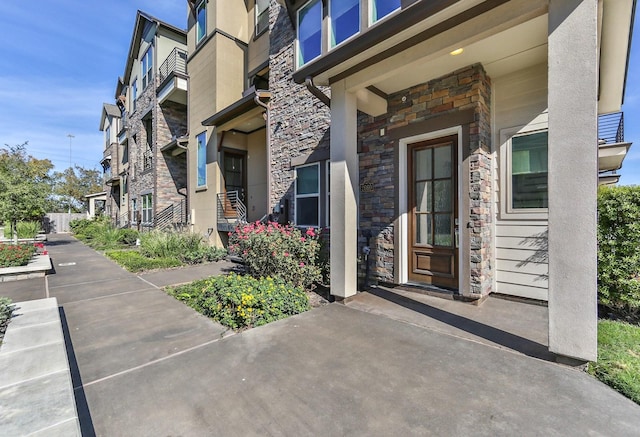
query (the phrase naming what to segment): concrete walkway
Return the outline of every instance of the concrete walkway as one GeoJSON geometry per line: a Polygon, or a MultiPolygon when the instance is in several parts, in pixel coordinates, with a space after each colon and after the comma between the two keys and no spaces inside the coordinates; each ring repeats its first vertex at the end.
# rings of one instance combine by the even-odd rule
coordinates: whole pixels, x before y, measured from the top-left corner
{"type": "MultiPolygon", "coordinates": [[[[517,348],[517,337],[539,344],[541,340],[505,331],[511,344],[494,336],[494,345],[477,340],[491,336],[491,314],[476,322],[471,314],[451,318],[458,333],[445,331],[447,309],[431,305],[431,314],[439,317],[439,327],[375,313],[371,301],[351,306],[332,304],[269,325],[227,337],[225,330],[157,289],[150,277],[138,278],[68,236],[52,236],[49,246],[56,273],[48,278],[48,291],[62,306],[73,380],[83,435],[125,436],[200,435],[552,435],[636,435],[640,425],[640,407],[581,371],[529,356],[517,348]],[[486,324],[487,328],[478,338],[465,338],[462,334],[486,324]]],[[[510,329],[506,325],[494,329],[498,331],[510,329]]]]}

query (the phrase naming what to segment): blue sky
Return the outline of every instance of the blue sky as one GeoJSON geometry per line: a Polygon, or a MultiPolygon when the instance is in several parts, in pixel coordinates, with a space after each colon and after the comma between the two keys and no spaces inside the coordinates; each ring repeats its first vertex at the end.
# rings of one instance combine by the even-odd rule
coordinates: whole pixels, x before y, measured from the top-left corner
{"type": "MultiPolygon", "coordinates": [[[[113,103],[117,78],[123,74],[137,9],[140,9],[182,29],[186,26],[187,7],[185,0],[112,0],[107,2],[68,0],[33,0],[29,2],[14,0],[1,0],[0,6],[0,144],[16,145],[28,141],[27,152],[38,158],[49,158],[59,171],[69,166],[69,134],[75,135],[71,140],[71,162],[87,168],[99,168],[103,147],[103,136],[99,129],[102,102],[113,103]]],[[[625,118],[625,139],[634,143],[621,171],[621,184],[640,184],[640,30],[639,26],[634,35],[624,106],[625,118]]],[[[635,22],[640,23],[640,7],[635,22]]]]}

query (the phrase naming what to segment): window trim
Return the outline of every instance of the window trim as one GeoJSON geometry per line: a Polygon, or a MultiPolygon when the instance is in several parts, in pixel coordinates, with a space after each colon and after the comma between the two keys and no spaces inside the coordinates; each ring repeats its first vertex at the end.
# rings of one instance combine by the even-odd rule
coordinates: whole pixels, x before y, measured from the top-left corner
{"type": "Polygon", "coordinates": [[[148,224],[153,223],[153,197],[152,193],[141,194],[141,223],[148,224]],[[148,203],[144,201],[147,199],[148,203]],[[150,219],[146,221],[145,218],[150,219]]]}
{"type": "Polygon", "coordinates": [[[154,55],[153,44],[149,44],[140,61],[141,65],[141,73],[142,79],[143,91],[147,89],[151,85],[154,74],[153,68],[154,58],[153,60],[154,55]],[[145,72],[145,64],[148,66],[145,72]],[[150,63],[148,57],[151,57],[150,63]]]}
{"type": "Polygon", "coordinates": [[[332,45],[332,39],[333,23],[331,17],[331,6],[334,1],[344,1],[342,0],[327,0],[326,6],[327,12],[326,16],[327,16],[328,25],[326,29],[327,46],[327,53],[337,48],[358,36],[362,31],[362,0],[357,0],[358,6],[358,30],[347,38],[339,43],[332,45]]]}
{"type": "Polygon", "coordinates": [[[206,154],[207,150],[206,131],[204,131],[196,135],[196,188],[198,189],[207,188],[207,177],[206,154]],[[200,139],[201,136],[205,136],[202,144],[204,148],[204,162],[202,163],[200,161],[200,151],[199,149],[201,144],[200,139]],[[203,166],[204,172],[204,183],[200,185],[200,167],[201,163],[203,166]]]}
{"type": "Polygon", "coordinates": [[[330,188],[330,180],[331,172],[330,174],[331,164],[331,160],[327,158],[325,165],[326,166],[325,171],[325,183],[326,187],[325,196],[325,228],[330,228],[330,197],[331,193],[330,188]]]}
{"type": "Polygon", "coordinates": [[[206,39],[207,33],[207,0],[201,0],[197,5],[195,10],[196,12],[195,17],[196,15],[196,30],[195,34],[196,46],[206,39]],[[199,22],[198,17],[198,13],[201,7],[204,9],[204,29],[202,36],[198,39],[199,22]]]}
{"type": "Polygon", "coordinates": [[[320,162],[312,162],[314,163],[299,165],[294,168],[295,175],[294,192],[294,222],[296,227],[312,227],[317,228],[321,226],[321,185],[320,162]],[[313,194],[303,194],[299,195],[297,192],[298,178],[298,169],[304,168],[307,167],[316,167],[318,178],[317,192],[313,194]],[[316,198],[318,203],[317,224],[298,223],[297,210],[297,200],[304,198],[316,198]]]}
{"type": "MultiPolygon", "coordinates": [[[[512,208],[512,139],[516,137],[530,135],[543,132],[548,132],[548,122],[538,123],[502,129],[500,131],[500,210],[501,218],[505,219],[526,220],[544,220],[548,219],[548,208],[512,208]]],[[[549,148],[547,143],[547,157],[549,148]]]]}
{"type": "Polygon", "coordinates": [[[258,6],[259,0],[255,0],[254,5],[254,38],[258,37],[265,33],[269,28],[269,19],[267,19],[267,24],[265,28],[259,31],[258,25],[260,21],[259,20],[261,14],[266,12],[268,17],[269,11],[269,1],[267,0],[267,5],[265,10],[259,12],[258,6]]]}
{"type": "Polygon", "coordinates": [[[402,10],[402,1],[400,6],[386,15],[374,21],[373,18],[373,5],[376,0],[368,0],[368,15],[367,22],[369,27],[376,25],[381,22],[396,14],[402,10]]]}
{"type": "Polygon", "coordinates": [[[309,0],[303,5],[297,9],[296,14],[296,29],[295,52],[295,59],[296,69],[304,66],[323,56],[323,49],[322,45],[323,37],[323,28],[322,17],[324,10],[323,0],[309,0]],[[300,22],[300,12],[304,9],[310,4],[315,2],[319,2],[321,6],[321,11],[320,30],[321,34],[320,45],[320,53],[315,57],[305,62],[300,63],[300,40],[299,36],[300,22]]]}

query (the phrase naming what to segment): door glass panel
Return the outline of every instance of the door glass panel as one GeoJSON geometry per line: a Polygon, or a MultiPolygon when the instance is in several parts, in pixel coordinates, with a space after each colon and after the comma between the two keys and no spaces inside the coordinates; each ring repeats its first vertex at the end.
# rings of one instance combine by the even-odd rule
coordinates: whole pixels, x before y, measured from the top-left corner
{"type": "Polygon", "coordinates": [[[446,146],[438,147],[434,149],[434,166],[435,178],[447,178],[451,177],[452,165],[451,148],[451,144],[446,146]]]}
{"type": "Polygon", "coordinates": [[[450,214],[435,214],[435,246],[452,246],[451,218],[450,214]]]}
{"type": "Polygon", "coordinates": [[[431,212],[432,194],[432,182],[420,182],[416,183],[416,212],[431,212]]]}
{"type": "Polygon", "coordinates": [[[415,172],[415,180],[424,180],[432,178],[432,149],[423,149],[421,150],[417,150],[414,152],[415,172]]]}
{"type": "Polygon", "coordinates": [[[432,244],[432,214],[415,214],[416,228],[416,244],[432,244]]]}
{"type": "Polygon", "coordinates": [[[434,210],[437,212],[448,212],[452,210],[451,205],[452,201],[451,196],[451,179],[442,180],[434,181],[434,197],[435,195],[434,210]]]}

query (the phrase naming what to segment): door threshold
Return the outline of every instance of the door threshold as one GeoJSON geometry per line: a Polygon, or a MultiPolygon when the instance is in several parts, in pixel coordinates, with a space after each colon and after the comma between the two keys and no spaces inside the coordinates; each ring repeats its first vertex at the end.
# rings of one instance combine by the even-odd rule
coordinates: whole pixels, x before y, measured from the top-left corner
{"type": "Polygon", "coordinates": [[[409,282],[402,284],[384,284],[383,286],[387,288],[393,288],[416,293],[428,295],[449,300],[456,300],[456,298],[458,291],[429,284],[425,284],[416,282],[409,282]]]}

